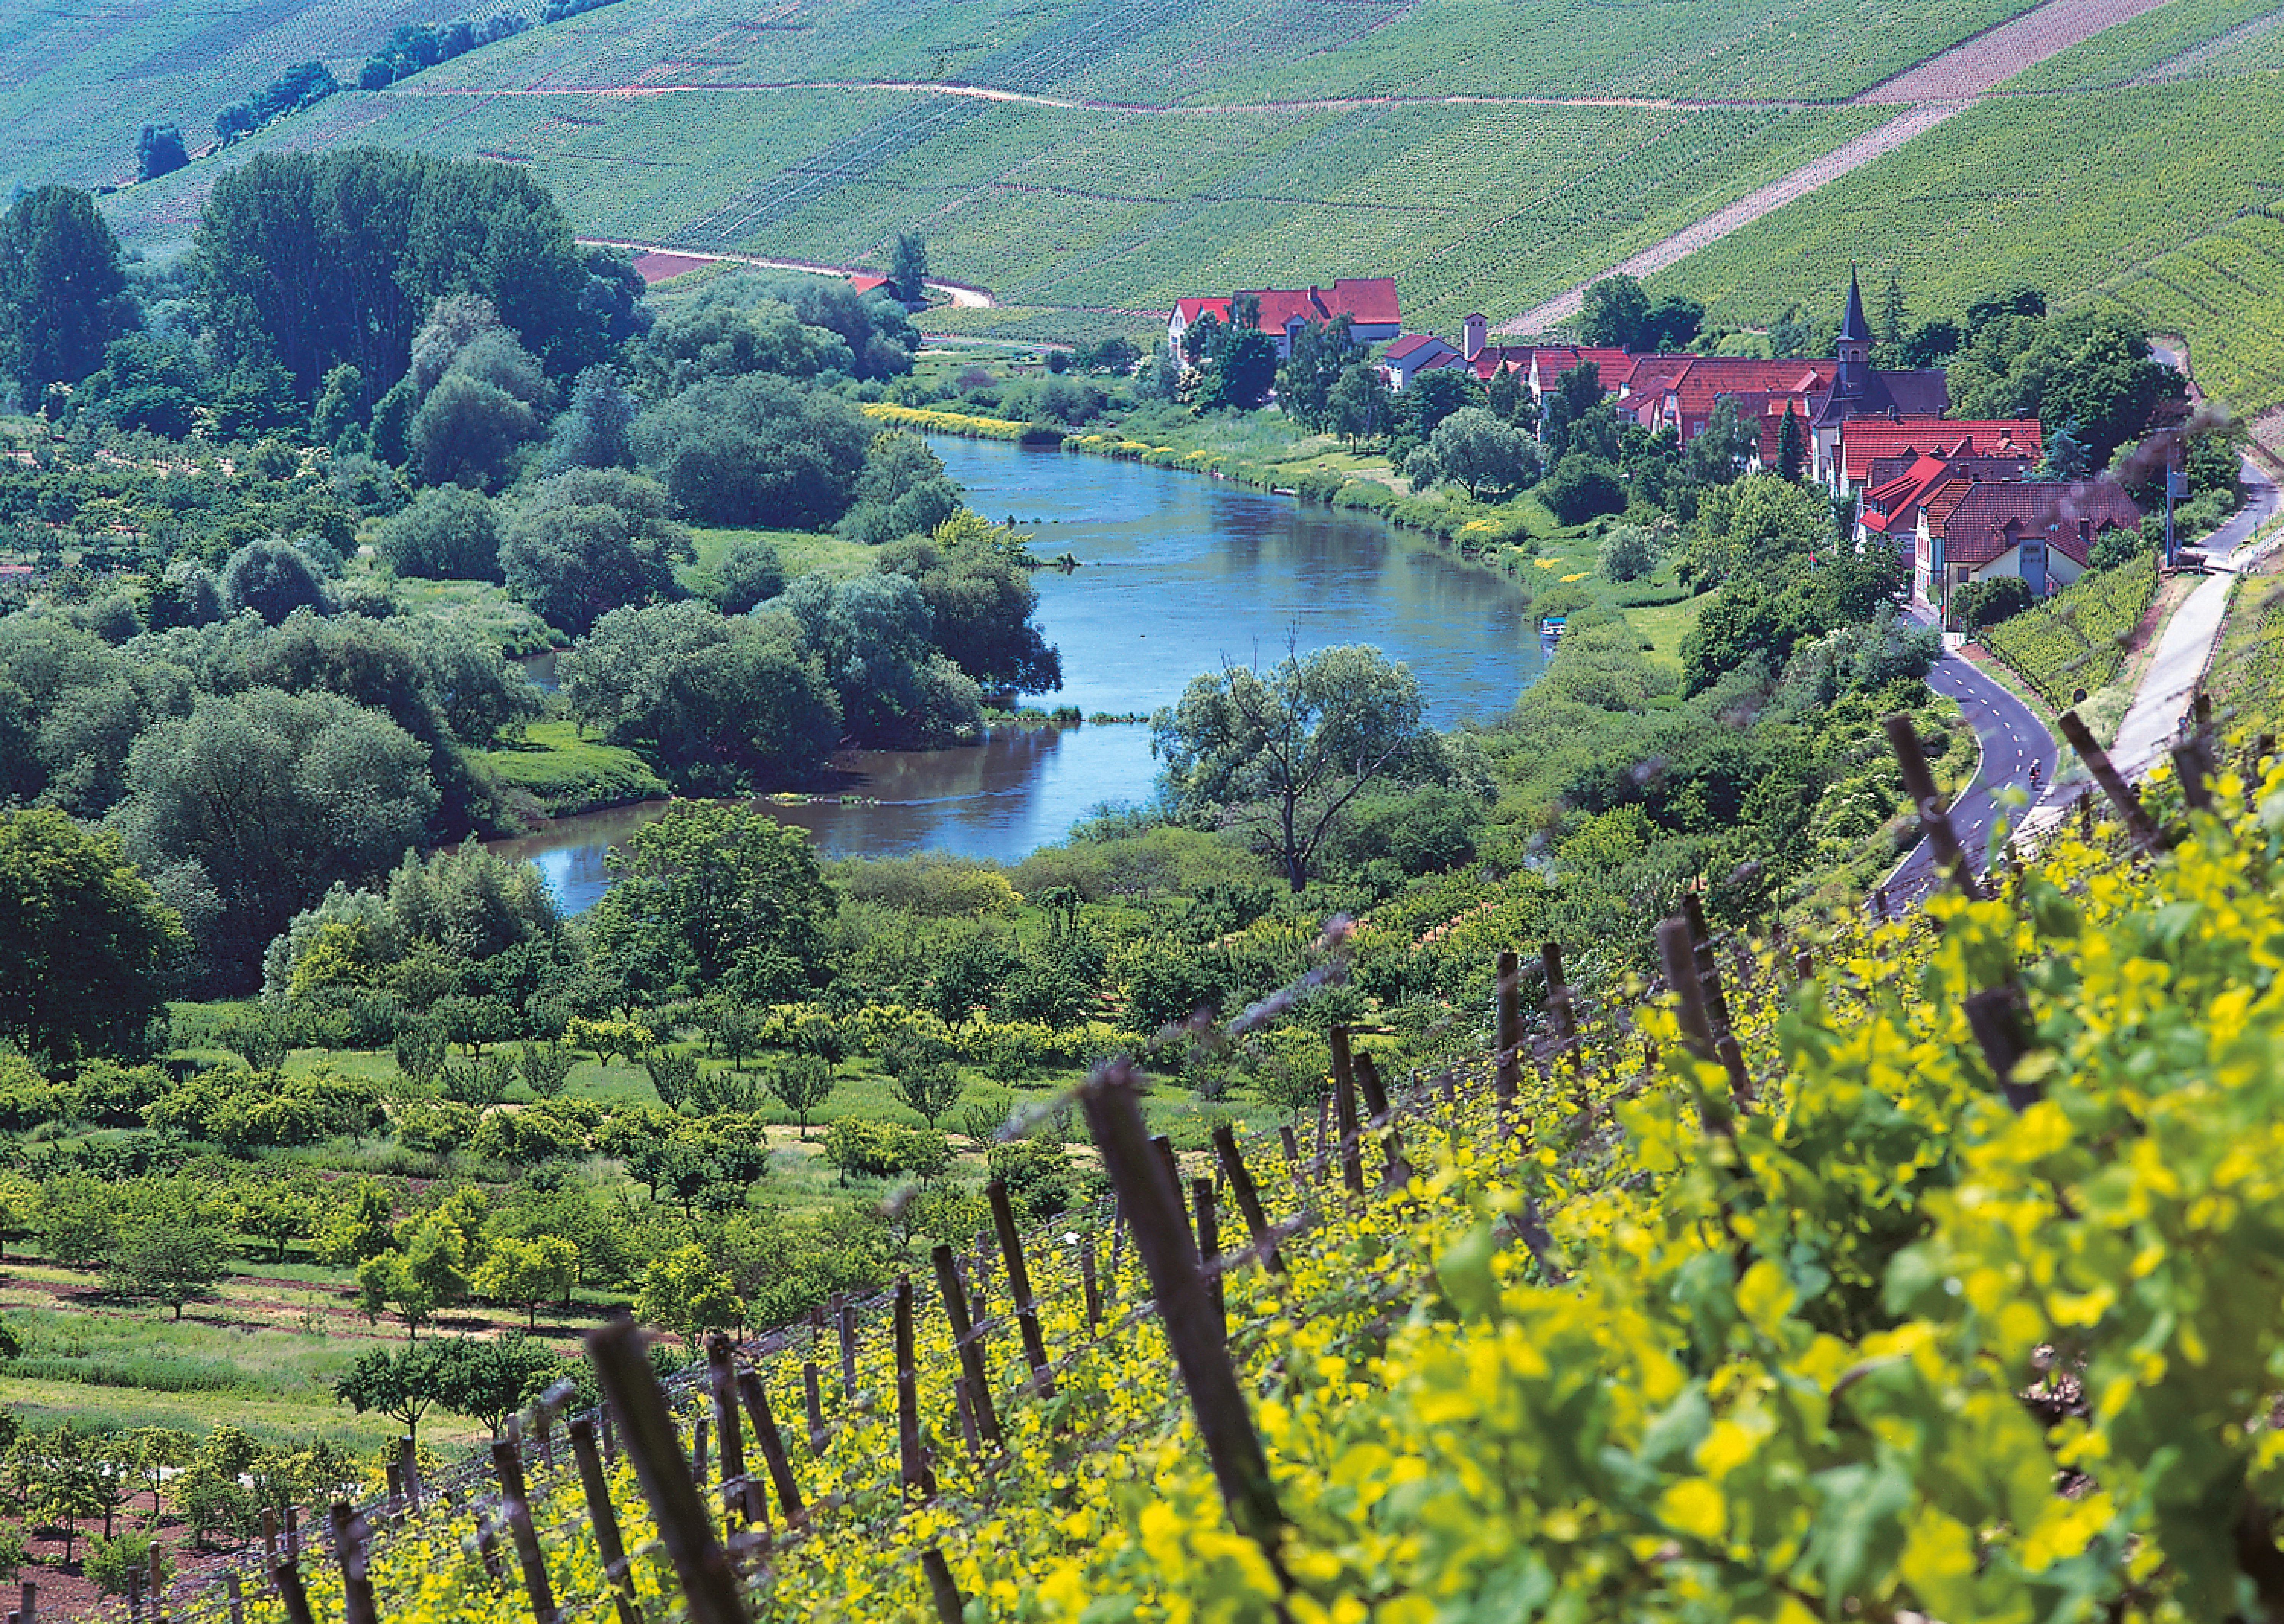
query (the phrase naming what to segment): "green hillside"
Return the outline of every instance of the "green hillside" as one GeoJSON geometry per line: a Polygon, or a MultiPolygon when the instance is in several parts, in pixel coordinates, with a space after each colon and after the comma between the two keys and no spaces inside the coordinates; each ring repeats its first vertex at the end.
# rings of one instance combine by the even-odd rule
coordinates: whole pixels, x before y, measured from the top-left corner
{"type": "MultiPolygon", "coordinates": [[[[529,165],[588,236],[832,263],[880,263],[896,230],[923,230],[938,275],[989,288],[1002,308],[943,313],[933,324],[1004,337],[1086,339],[1199,289],[1395,274],[1411,326],[1451,332],[1472,308],[1503,318],[1553,296],[1886,122],[1898,109],[1846,99],[2029,8],[2014,0],[1820,0],[1802,9],[1741,3],[1597,4],[1161,0],[1110,13],[1061,0],[888,6],[878,0],[792,0],[756,13],[722,2],[623,1],[478,50],[380,92],[346,92],[177,176],[122,192],[106,205],[122,234],[152,252],[182,243],[218,168],[262,151],[366,142],[529,165]]],[[[1900,277],[1915,317],[1953,312],[1990,287],[2030,279],[2068,299],[2098,293],[2184,332],[2208,385],[2255,411],[2284,398],[2275,270],[2276,65],[2284,59],[2284,15],[2268,0],[2171,0],[2035,64],[1981,104],[1690,256],[1654,280],[1705,299],[1721,321],[1762,323],[1859,262],[1900,277]]],[[[295,52],[329,53],[345,74],[389,22],[312,8],[269,25],[241,15],[223,66],[181,81],[175,105],[99,77],[160,24],[83,24],[68,40],[27,12],[17,34],[56,42],[59,66],[9,92],[49,169],[79,181],[115,174],[138,118],[169,113],[194,129],[295,52]]]]}

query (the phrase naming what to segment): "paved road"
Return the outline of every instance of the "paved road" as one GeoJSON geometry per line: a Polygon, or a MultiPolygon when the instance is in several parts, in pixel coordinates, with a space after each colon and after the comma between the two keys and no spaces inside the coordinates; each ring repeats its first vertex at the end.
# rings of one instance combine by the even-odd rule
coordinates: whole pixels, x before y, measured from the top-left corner
{"type": "MultiPolygon", "coordinates": [[[[2009,786],[2021,787],[2035,804],[2052,788],[2058,747],[2044,726],[2022,702],[1956,652],[1947,651],[1929,672],[1929,686],[1955,699],[1982,746],[1979,769],[1952,809],[1952,823],[1970,861],[1979,872],[1984,865],[1991,828],[2000,814],[1994,792],[2009,786]],[[2035,763],[2039,776],[2038,790],[2031,790],[2030,771],[2035,763]]],[[[1944,878],[1924,839],[1898,864],[1886,881],[1891,907],[1899,907],[1936,887],[1944,878]]]]}
{"type": "Polygon", "coordinates": [[[2237,515],[2200,545],[2214,570],[2176,610],[2163,630],[2110,753],[2120,769],[2130,777],[2140,775],[2161,759],[2187,714],[2194,691],[2203,675],[2219,636],[2235,573],[2255,555],[2247,546],[2256,530],[2277,512],[2278,487],[2248,457],[2241,465],[2249,499],[2237,515]]]}

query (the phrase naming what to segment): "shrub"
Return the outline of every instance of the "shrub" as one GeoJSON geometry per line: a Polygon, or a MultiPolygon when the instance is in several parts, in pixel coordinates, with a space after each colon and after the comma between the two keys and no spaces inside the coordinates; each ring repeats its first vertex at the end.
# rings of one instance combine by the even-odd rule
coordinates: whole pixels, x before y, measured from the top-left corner
{"type": "Polygon", "coordinates": [[[939,1176],[950,1168],[951,1153],[947,1137],[940,1131],[869,1119],[849,1118],[833,1123],[826,1131],[821,1155],[840,1172],[843,1184],[851,1172],[878,1178],[909,1173],[926,1179],[939,1176]]]}

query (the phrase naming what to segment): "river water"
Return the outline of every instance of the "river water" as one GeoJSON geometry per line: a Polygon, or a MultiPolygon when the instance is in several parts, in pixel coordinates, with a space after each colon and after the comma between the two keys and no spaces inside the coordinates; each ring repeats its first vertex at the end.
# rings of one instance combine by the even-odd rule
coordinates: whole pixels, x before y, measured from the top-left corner
{"type": "MultiPolygon", "coordinates": [[[[932,442],[977,512],[1035,529],[1039,555],[1075,554],[1080,569],[1036,571],[1039,625],[1062,654],[1063,688],[1025,702],[1117,714],[1148,711],[1174,700],[1192,676],[1222,665],[1281,659],[1289,635],[1304,652],[1339,643],[1371,643],[1412,666],[1439,726],[1502,713],[1543,668],[1544,658],[1522,592],[1494,574],[1467,566],[1377,519],[1130,463],[974,441],[932,442]]],[[[1001,730],[979,746],[929,752],[850,751],[838,760],[848,792],[878,804],[757,805],[811,832],[822,854],[885,855],[929,848],[1012,862],[1057,839],[1095,805],[1146,798],[1155,772],[1146,726],[1109,724],[1063,729],[1001,730]]],[[[537,861],[568,910],[583,910],[602,893],[608,845],[659,813],[661,802],[571,816],[493,850],[537,861]]]]}

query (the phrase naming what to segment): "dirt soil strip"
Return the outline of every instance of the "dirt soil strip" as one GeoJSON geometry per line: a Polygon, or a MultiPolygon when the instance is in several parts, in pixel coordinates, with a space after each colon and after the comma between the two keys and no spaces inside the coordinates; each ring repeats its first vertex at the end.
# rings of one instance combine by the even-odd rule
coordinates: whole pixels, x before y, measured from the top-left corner
{"type": "Polygon", "coordinates": [[[1858,104],[1899,105],[1980,97],[2026,68],[2108,28],[2164,4],[2166,0],[2053,0],[2048,4],[1977,35],[1857,97],[1858,104]]]}
{"type": "MultiPolygon", "coordinates": [[[[2163,4],[2165,0],[2049,0],[2048,4],[1952,48],[1855,98],[1856,105],[1902,105],[1910,110],[1619,263],[1608,271],[1642,277],[1663,269],[1889,152],[1965,109],[2009,78],[2037,63],[2163,4]]],[[[1537,334],[1579,314],[1586,285],[1583,284],[1499,325],[1501,334],[1537,334]]]]}

